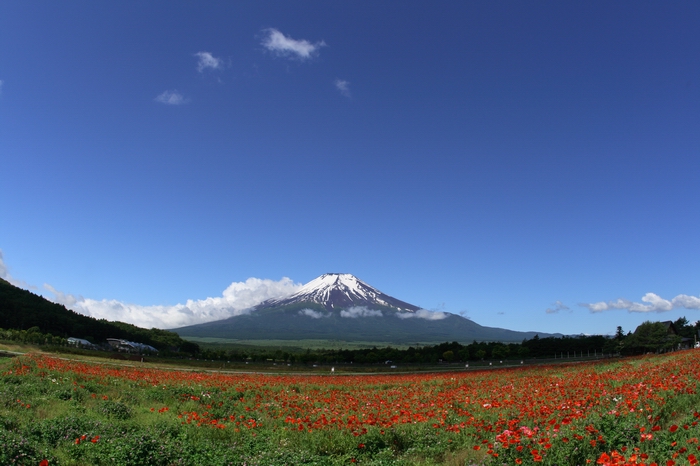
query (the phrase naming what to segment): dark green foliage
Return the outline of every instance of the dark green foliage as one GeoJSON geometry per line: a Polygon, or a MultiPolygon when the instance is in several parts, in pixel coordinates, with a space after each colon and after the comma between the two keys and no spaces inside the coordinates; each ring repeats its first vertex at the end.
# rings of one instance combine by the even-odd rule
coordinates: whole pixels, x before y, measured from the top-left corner
{"type": "Polygon", "coordinates": [[[0,329],[8,329],[19,333],[0,336],[9,339],[22,341],[28,343],[44,345],[56,345],[65,344],[65,338],[74,337],[89,339],[96,343],[105,342],[107,338],[119,338],[148,344],[162,351],[181,351],[193,354],[199,350],[195,343],[184,341],[175,333],[154,328],[149,330],[121,322],[110,322],[103,319],[99,320],[79,314],[60,305],[51,302],[40,296],[14,286],[0,278],[0,329]]]}
{"type": "Polygon", "coordinates": [[[700,321],[695,323],[695,325],[691,325],[685,317],[681,317],[672,323],[675,328],[678,335],[684,338],[696,339],[698,330],[698,325],[700,321]]]}
{"type": "Polygon", "coordinates": [[[10,432],[4,430],[0,430],[0,464],[5,465],[38,465],[42,458],[35,444],[23,436],[10,432]]]}
{"type": "Polygon", "coordinates": [[[670,327],[663,323],[646,321],[636,328],[635,333],[626,338],[625,343],[625,347],[629,353],[638,353],[655,352],[672,349],[680,343],[682,338],[670,331],[670,327]]]}
{"type": "Polygon", "coordinates": [[[122,466],[164,466],[172,464],[172,449],[170,444],[164,444],[160,433],[150,431],[150,429],[142,429],[140,432],[102,442],[98,445],[85,444],[85,456],[97,463],[101,459],[110,458],[110,464],[122,466]]]}
{"type": "Polygon", "coordinates": [[[109,418],[121,420],[125,420],[131,418],[132,415],[131,408],[125,404],[120,402],[110,401],[105,401],[98,407],[97,411],[109,418]]]}
{"type": "Polygon", "coordinates": [[[604,336],[598,335],[589,336],[583,335],[578,336],[566,336],[559,338],[552,337],[542,338],[534,338],[523,342],[522,346],[528,349],[528,357],[540,357],[551,358],[555,355],[568,354],[573,355],[582,353],[587,356],[590,351],[590,355],[601,353],[605,345],[610,339],[604,336]]]}
{"type": "Polygon", "coordinates": [[[100,433],[104,436],[106,426],[98,421],[90,420],[82,416],[70,415],[68,416],[45,420],[41,422],[32,424],[28,434],[33,438],[45,443],[53,447],[57,446],[60,442],[66,442],[73,443],[76,438],[80,438],[83,434],[100,433]]]}
{"type": "MultiPolygon", "coordinates": [[[[332,350],[328,349],[307,349],[303,351],[298,348],[288,348],[293,354],[279,350],[260,348],[234,349],[226,350],[218,347],[214,349],[204,348],[201,353],[201,357],[212,360],[227,361],[265,361],[290,362],[306,364],[374,364],[391,365],[399,363],[403,365],[410,364],[465,363],[469,361],[494,360],[517,360],[517,362],[525,358],[554,358],[555,354],[560,358],[562,353],[571,357],[587,357],[602,356],[602,350],[608,343],[617,341],[603,336],[578,336],[555,338],[535,338],[518,343],[481,342],[474,341],[466,346],[455,341],[441,343],[437,345],[413,346],[401,350],[390,346],[381,348],[347,349],[332,350]]],[[[606,355],[618,351],[606,351],[606,355]]]]}

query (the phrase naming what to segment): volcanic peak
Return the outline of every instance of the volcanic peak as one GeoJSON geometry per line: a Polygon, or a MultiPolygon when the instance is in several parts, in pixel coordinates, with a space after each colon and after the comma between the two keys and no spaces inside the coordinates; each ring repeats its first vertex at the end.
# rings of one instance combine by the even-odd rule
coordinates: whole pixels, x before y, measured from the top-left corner
{"type": "Polygon", "coordinates": [[[418,307],[391,297],[362,281],[350,273],[326,273],[307,283],[298,291],[289,297],[267,301],[263,306],[309,302],[320,304],[330,310],[353,306],[369,306],[374,305],[392,307],[402,311],[416,311],[418,307]]]}

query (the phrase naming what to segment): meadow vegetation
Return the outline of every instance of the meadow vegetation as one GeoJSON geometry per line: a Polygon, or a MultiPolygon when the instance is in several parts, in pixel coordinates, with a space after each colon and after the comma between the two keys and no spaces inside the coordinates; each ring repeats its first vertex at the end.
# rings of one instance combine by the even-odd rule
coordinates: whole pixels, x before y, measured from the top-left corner
{"type": "Polygon", "coordinates": [[[288,375],[170,370],[133,363],[85,362],[36,353],[0,359],[0,464],[55,465],[178,465],[225,464],[244,465],[315,464],[427,465],[434,464],[697,464],[700,433],[697,390],[700,379],[700,350],[583,363],[433,374],[361,375],[288,375]]]}

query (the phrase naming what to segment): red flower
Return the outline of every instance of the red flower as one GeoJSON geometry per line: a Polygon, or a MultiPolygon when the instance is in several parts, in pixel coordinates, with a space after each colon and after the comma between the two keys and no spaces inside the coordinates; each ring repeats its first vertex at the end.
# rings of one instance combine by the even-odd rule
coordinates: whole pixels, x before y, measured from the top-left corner
{"type": "Polygon", "coordinates": [[[47,459],[42,459],[44,460],[40,461],[39,466],[49,466],[49,463],[47,459]]]}
{"type": "Polygon", "coordinates": [[[672,425],[669,429],[670,433],[671,431],[672,433],[677,431],[678,427],[678,426],[674,424],[675,425],[672,425]]]}

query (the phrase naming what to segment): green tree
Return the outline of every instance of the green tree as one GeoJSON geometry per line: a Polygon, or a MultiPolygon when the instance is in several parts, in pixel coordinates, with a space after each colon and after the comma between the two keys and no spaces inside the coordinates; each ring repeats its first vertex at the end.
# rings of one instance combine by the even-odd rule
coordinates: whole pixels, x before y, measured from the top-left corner
{"type": "Polygon", "coordinates": [[[521,345],[518,349],[518,353],[517,351],[518,356],[522,358],[526,358],[529,354],[530,351],[528,347],[524,346],[521,345]]]}
{"type": "Polygon", "coordinates": [[[454,360],[454,353],[452,350],[448,350],[448,351],[443,352],[442,356],[443,360],[450,362],[454,360]]]}
{"type": "Polygon", "coordinates": [[[509,354],[510,350],[508,346],[501,344],[496,344],[492,351],[492,356],[495,358],[502,359],[506,358],[509,354]]]}
{"type": "Polygon", "coordinates": [[[621,326],[618,326],[615,335],[615,339],[619,341],[624,340],[625,336],[624,332],[621,326]]]}
{"type": "Polygon", "coordinates": [[[695,334],[695,326],[690,324],[685,317],[681,317],[673,322],[675,328],[677,332],[681,337],[688,338],[694,338],[695,334]]]}
{"type": "Polygon", "coordinates": [[[628,336],[625,342],[625,347],[628,352],[636,353],[655,352],[671,349],[680,343],[681,338],[676,335],[669,334],[668,327],[660,322],[654,322],[646,321],[639,326],[632,335],[628,336]]]}

